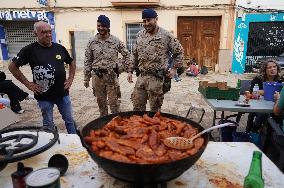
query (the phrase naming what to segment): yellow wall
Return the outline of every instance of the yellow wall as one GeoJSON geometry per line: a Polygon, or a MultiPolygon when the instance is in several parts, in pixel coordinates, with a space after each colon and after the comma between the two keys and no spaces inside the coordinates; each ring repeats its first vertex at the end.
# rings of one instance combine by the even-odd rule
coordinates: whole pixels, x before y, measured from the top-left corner
{"type": "MultiPolygon", "coordinates": [[[[96,31],[96,22],[97,18],[100,14],[104,14],[110,18],[111,24],[111,33],[119,38],[125,42],[126,40],[126,31],[125,24],[130,23],[141,22],[141,10],[125,11],[119,11],[121,10],[114,11],[109,11],[76,12],[70,12],[56,13],[55,20],[55,24],[57,39],[61,41],[64,46],[70,49],[69,31],[96,31]]],[[[177,20],[178,16],[222,16],[220,34],[220,49],[232,49],[234,26],[234,15],[233,10],[228,9],[226,10],[157,10],[158,16],[158,24],[162,27],[170,31],[173,31],[175,36],[177,35],[177,20]]]]}
{"type": "MultiPolygon", "coordinates": [[[[118,2],[122,0],[49,0],[49,6],[52,7],[107,7],[112,6],[111,2],[114,1],[118,2]]],[[[202,5],[231,4],[233,0],[160,0],[160,5],[163,6],[168,6],[187,5],[202,5]]],[[[0,0],[1,4],[0,3],[0,8],[35,8],[44,7],[37,2],[37,0],[0,0]]],[[[146,2],[149,0],[123,0],[121,1],[138,2],[146,2]]]]}
{"type": "Polygon", "coordinates": [[[71,46],[70,42],[69,33],[71,31],[96,31],[97,18],[100,14],[104,14],[108,16],[110,18],[111,24],[111,33],[112,33],[117,36],[122,36],[121,21],[121,16],[119,12],[110,11],[107,15],[104,11],[97,11],[95,12],[71,12],[59,13],[55,14],[55,28],[57,37],[57,41],[60,40],[62,45],[64,45],[67,49],[72,47],[71,46]]]}
{"type": "MultiPolygon", "coordinates": [[[[21,10],[29,9],[32,10],[42,10],[54,12],[55,18],[55,27],[57,39],[57,42],[61,42],[67,49],[71,50],[71,40],[69,32],[72,31],[94,31],[96,34],[96,23],[97,17],[101,14],[107,15],[111,21],[111,33],[126,43],[126,31],[125,24],[141,22],[141,12],[142,8],[126,8],[128,9],[115,8],[112,6],[111,1],[120,1],[118,0],[55,0],[49,0],[49,7],[42,6],[35,0],[0,0],[0,10],[14,9],[21,10]]],[[[233,47],[233,39],[235,20],[235,10],[233,6],[235,0],[160,0],[160,6],[156,8],[159,17],[158,24],[162,27],[170,31],[173,31],[175,36],[177,35],[177,18],[180,16],[221,16],[220,39],[219,50],[231,50],[233,47]]],[[[144,1],[142,0],[135,0],[138,1],[144,1]]]]}
{"type": "MultiPolygon", "coordinates": [[[[69,31],[86,31],[91,30],[96,31],[96,23],[97,17],[101,14],[107,15],[111,21],[111,33],[115,35],[124,41],[125,41],[125,23],[137,22],[141,22],[141,9],[121,9],[112,7],[111,1],[135,1],[140,2],[152,0],[55,0],[49,0],[49,7],[42,6],[35,0],[0,0],[0,10],[7,9],[44,9],[47,11],[51,11],[55,12],[55,22],[57,38],[59,40],[68,48],[70,48],[70,44],[69,31]]],[[[177,16],[222,16],[222,22],[220,32],[220,48],[225,49],[232,48],[234,20],[234,9],[223,5],[229,5],[234,3],[234,0],[160,0],[160,5],[157,9],[159,17],[159,25],[170,31],[172,30],[176,36],[177,30],[177,16]],[[187,8],[185,7],[181,8],[177,7],[183,5],[192,5],[196,6],[198,5],[203,7],[202,9],[194,8],[195,7],[187,8]],[[219,6],[218,8],[214,8],[213,4],[219,6]]]]}
{"type": "MultiPolygon", "coordinates": [[[[111,4],[109,0],[55,0],[49,0],[49,6],[52,7],[94,7],[111,6],[111,4]]],[[[46,7],[42,5],[41,5],[36,1],[38,0],[0,0],[1,2],[0,8],[35,8],[46,7]]]]}

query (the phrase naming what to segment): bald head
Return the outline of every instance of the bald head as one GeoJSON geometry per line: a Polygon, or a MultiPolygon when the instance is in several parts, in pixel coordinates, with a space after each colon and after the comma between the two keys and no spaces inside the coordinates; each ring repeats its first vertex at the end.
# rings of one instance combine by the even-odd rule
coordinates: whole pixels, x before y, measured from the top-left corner
{"type": "Polygon", "coordinates": [[[50,24],[47,23],[43,21],[39,21],[34,24],[34,32],[38,39],[38,43],[43,46],[48,47],[50,47],[52,44],[52,33],[50,24]]]}
{"type": "Polygon", "coordinates": [[[40,28],[45,27],[50,27],[50,26],[47,22],[41,21],[39,21],[35,23],[34,26],[34,33],[37,33],[40,28]]]}

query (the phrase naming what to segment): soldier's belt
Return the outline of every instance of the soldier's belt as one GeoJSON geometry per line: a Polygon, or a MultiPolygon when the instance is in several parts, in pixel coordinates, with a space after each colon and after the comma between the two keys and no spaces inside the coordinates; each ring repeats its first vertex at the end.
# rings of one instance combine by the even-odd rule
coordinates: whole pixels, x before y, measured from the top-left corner
{"type": "Polygon", "coordinates": [[[108,70],[106,69],[93,69],[93,72],[100,78],[102,78],[104,74],[107,74],[108,72],[108,70]]]}
{"type": "MultiPolygon", "coordinates": [[[[103,75],[108,74],[112,75],[112,73],[107,70],[109,69],[93,69],[93,72],[100,78],[104,77],[103,76],[103,75]]],[[[119,73],[117,68],[114,68],[112,69],[113,71],[117,76],[118,78],[119,73]]]]}
{"type": "Polygon", "coordinates": [[[104,73],[108,73],[108,69],[94,69],[92,70],[96,73],[97,72],[104,73]]]}
{"type": "Polygon", "coordinates": [[[150,72],[142,71],[140,72],[141,76],[155,76],[155,73],[154,72],[150,72]]]}
{"type": "Polygon", "coordinates": [[[165,70],[152,70],[150,71],[141,71],[141,76],[154,76],[158,78],[163,78],[167,75],[167,71],[165,70]]]}

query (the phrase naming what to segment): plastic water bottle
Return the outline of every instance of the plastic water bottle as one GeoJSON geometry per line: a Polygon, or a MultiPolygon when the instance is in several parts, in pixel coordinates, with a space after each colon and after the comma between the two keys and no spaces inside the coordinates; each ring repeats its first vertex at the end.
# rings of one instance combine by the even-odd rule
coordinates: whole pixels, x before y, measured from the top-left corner
{"type": "Polygon", "coordinates": [[[253,88],[253,93],[252,94],[254,99],[259,99],[259,88],[258,84],[255,84],[253,88]]]}

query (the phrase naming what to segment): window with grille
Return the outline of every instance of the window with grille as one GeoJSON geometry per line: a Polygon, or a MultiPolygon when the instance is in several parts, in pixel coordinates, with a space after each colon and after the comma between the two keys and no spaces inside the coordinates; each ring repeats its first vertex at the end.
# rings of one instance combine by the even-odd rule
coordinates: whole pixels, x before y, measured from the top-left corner
{"type": "Polygon", "coordinates": [[[136,39],[136,35],[143,27],[142,23],[137,23],[133,24],[126,24],[126,35],[127,41],[126,39],[127,49],[132,53],[134,45],[135,45],[136,39]]]}

